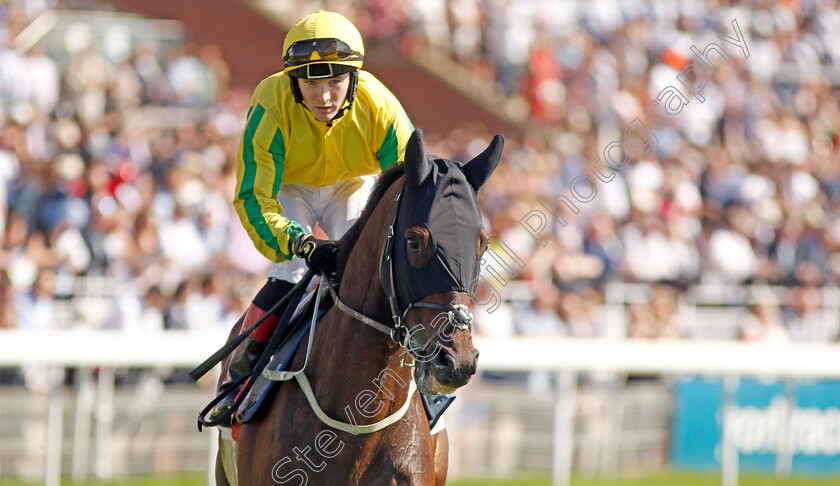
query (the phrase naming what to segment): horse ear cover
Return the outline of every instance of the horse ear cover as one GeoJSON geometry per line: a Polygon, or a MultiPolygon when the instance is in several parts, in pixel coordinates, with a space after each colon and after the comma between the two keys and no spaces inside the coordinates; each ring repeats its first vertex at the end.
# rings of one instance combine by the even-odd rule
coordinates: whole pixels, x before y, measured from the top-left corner
{"type": "Polygon", "coordinates": [[[422,131],[416,128],[407,142],[405,154],[405,169],[407,181],[410,187],[415,188],[419,187],[431,172],[431,166],[425,155],[423,146],[422,131]]]}
{"type": "Polygon", "coordinates": [[[491,142],[486,149],[463,167],[464,174],[468,182],[477,194],[482,185],[487,181],[498,165],[504,145],[504,137],[500,134],[496,134],[491,142]]]}

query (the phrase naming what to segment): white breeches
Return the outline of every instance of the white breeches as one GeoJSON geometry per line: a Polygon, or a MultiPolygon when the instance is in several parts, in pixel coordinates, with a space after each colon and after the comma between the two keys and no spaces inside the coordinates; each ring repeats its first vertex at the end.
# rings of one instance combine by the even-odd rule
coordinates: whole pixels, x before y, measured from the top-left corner
{"type": "MultiPolygon", "coordinates": [[[[313,187],[300,184],[285,184],[281,186],[278,196],[278,201],[283,209],[283,216],[300,224],[306,232],[311,233],[317,222],[330,239],[340,239],[360,215],[375,181],[376,175],[371,175],[343,181],[333,185],[322,187],[313,187]]],[[[279,263],[273,263],[267,278],[275,278],[294,283],[298,282],[307,270],[306,263],[301,259],[296,257],[290,261],[279,263]]]]}

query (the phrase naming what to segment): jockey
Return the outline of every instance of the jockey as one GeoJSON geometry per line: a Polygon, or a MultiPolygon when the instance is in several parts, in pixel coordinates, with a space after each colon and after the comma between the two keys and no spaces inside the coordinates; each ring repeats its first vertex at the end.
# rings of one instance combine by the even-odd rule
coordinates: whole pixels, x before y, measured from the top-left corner
{"type": "MultiPolygon", "coordinates": [[[[237,178],[234,205],[242,224],[258,250],[273,263],[266,282],[248,308],[241,329],[247,329],[257,321],[300,280],[308,267],[321,274],[334,270],[336,248],[332,240],[319,239],[310,233],[317,222],[330,238],[340,238],[357,218],[366,200],[375,175],[397,161],[404,160],[405,146],[414,128],[396,97],[375,77],[362,69],[364,50],[361,35],[351,22],[339,14],[320,10],[301,19],[289,30],[283,45],[285,69],[263,80],[254,91],[237,157],[237,178]]],[[[270,316],[232,353],[226,384],[250,373],[281,318],[280,313],[270,316]]],[[[232,390],[207,419],[227,419],[222,423],[228,426],[233,412],[231,408],[238,390],[232,390]]]]}

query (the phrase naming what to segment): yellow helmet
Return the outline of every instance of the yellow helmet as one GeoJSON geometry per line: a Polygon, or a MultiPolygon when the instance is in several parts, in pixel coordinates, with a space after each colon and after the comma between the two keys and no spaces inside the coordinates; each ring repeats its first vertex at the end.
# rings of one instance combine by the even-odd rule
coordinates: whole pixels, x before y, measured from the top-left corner
{"type": "Polygon", "coordinates": [[[292,77],[313,78],[322,78],[331,77],[357,69],[361,69],[364,57],[364,47],[360,33],[352,23],[343,16],[334,12],[319,10],[299,20],[286,35],[283,47],[285,68],[284,72],[292,77]],[[319,65],[317,69],[312,68],[319,65]]]}

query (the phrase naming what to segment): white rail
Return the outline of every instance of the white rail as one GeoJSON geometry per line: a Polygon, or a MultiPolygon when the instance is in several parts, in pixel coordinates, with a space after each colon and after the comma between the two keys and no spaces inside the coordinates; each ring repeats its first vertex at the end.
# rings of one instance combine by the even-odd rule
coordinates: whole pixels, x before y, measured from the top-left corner
{"type": "MultiPolygon", "coordinates": [[[[577,374],[583,372],[644,373],[671,375],[710,375],[723,376],[730,380],[743,376],[797,379],[820,378],[840,378],[840,344],[797,344],[775,345],[723,341],[635,340],[517,338],[513,339],[475,338],[475,345],[480,350],[479,369],[483,371],[525,371],[544,370],[556,373],[558,386],[555,413],[554,485],[568,485],[571,471],[572,435],[574,420],[574,396],[577,374]]],[[[128,334],[117,331],[61,331],[39,332],[3,331],[0,335],[0,366],[17,366],[25,364],[51,365],[55,370],[64,367],[178,366],[191,367],[201,362],[225,342],[226,334],[171,331],[154,334],[128,334]]],[[[59,485],[60,442],[54,438],[47,443],[45,485],[59,485]]],[[[62,406],[59,381],[50,403],[48,434],[60,434],[62,406]]],[[[724,486],[737,485],[737,455],[723,454],[722,482],[724,486]]]]}
{"type": "Polygon", "coordinates": [[[15,366],[23,364],[40,364],[72,367],[105,366],[178,366],[191,367],[197,365],[225,343],[227,335],[223,333],[202,333],[178,331],[167,331],[158,333],[132,334],[118,331],[57,330],[45,332],[9,331],[0,332],[0,366],[15,366]]]}
{"type": "MultiPolygon", "coordinates": [[[[481,354],[479,366],[482,371],[553,371],[723,375],[786,377],[795,378],[840,378],[840,343],[793,343],[785,345],[722,341],[662,340],[626,340],[559,338],[532,338],[492,339],[476,337],[474,341],[481,354]]],[[[42,332],[4,331],[0,334],[0,366],[15,366],[23,364],[41,364],[65,366],[195,366],[226,342],[227,334],[170,331],[154,334],[128,334],[118,331],[58,331],[42,332]]]]}

